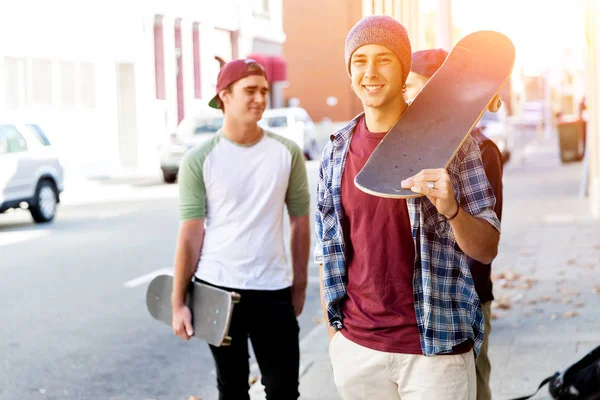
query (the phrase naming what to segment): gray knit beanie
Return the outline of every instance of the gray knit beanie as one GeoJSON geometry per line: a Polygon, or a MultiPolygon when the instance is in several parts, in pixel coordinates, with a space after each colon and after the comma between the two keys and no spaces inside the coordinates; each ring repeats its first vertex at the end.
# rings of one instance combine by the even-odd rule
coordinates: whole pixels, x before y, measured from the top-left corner
{"type": "Polygon", "coordinates": [[[398,58],[402,66],[403,76],[404,83],[411,69],[412,51],[406,28],[399,22],[390,16],[384,15],[373,15],[365,17],[355,24],[348,34],[345,44],[345,58],[348,74],[351,75],[350,68],[350,62],[352,54],[360,47],[371,44],[381,45],[392,51],[398,58]]]}

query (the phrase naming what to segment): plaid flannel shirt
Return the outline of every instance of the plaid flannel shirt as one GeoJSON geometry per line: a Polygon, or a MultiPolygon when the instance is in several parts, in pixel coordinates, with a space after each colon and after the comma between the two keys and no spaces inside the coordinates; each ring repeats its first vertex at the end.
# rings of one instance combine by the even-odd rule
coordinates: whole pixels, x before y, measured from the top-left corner
{"type": "MultiPolygon", "coordinates": [[[[452,352],[453,347],[468,339],[473,339],[475,355],[479,353],[483,338],[484,323],[479,300],[475,291],[466,256],[457,245],[450,224],[426,197],[406,199],[416,252],[413,285],[415,309],[423,354],[427,356],[452,352]]],[[[341,197],[341,179],[353,131],[363,113],[333,135],[324,150],[320,167],[317,192],[316,225],[317,242],[314,253],[315,262],[323,265],[323,291],[330,325],[336,330],[343,329],[343,318],[340,308],[340,302],[346,294],[347,278],[346,252],[342,227],[343,211],[341,197]]],[[[477,145],[470,135],[448,167],[454,192],[463,210],[474,216],[485,220],[500,232],[500,223],[493,210],[495,199],[486,177],[477,145]]]]}

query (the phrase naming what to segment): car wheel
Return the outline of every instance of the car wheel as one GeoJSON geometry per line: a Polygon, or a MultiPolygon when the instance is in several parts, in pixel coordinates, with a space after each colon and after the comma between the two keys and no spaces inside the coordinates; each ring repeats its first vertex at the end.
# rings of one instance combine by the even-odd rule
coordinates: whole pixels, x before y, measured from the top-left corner
{"type": "Polygon", "coordinates": [[[41,180],[38,184],[33,202],[30,206],[30,212],[33,218],[36,223],[44,223],[52,221],[54,219],[58,202],[58,195],[57,190],[53,182],[49,180],[41,180]]]}
{"type": "Polygon", "coordinates": [[[177,172],[167,172],[163,171],[163,178],[165,183],[167,183],[171,184],[175,182],[177,178],[177,172]]]}

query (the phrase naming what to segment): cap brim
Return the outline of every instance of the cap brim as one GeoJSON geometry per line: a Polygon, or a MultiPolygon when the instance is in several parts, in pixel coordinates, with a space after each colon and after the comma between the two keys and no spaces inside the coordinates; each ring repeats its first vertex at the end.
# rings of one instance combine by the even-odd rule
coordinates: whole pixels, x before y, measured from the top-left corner
{"type": "Polygon", "coordinates": [[[218,94],[212,98],[208,103],[209,107],[216,109],[220,109],[220,108],[218,104],[218,94]]]}

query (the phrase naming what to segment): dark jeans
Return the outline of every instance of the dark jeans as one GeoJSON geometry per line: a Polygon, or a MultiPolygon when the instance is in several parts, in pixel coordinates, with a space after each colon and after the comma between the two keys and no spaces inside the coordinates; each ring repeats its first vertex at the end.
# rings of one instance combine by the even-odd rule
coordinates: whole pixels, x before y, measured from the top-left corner
{"type": "Polygon", "coordinates": [[[249,400],[249,362],[248,339],[249,337],[262,375],[261,383],[265,386],[266,398],[270,400],[296,400],[299,396],[299,327],[292,305],[290,288],[272,291],[244,290],[224,288],[239,293],[242,301],[235,305],[229,332],[232,339],[232,345],[224,347],[210,346],[216,365],[219,400],[249,400]]]}

